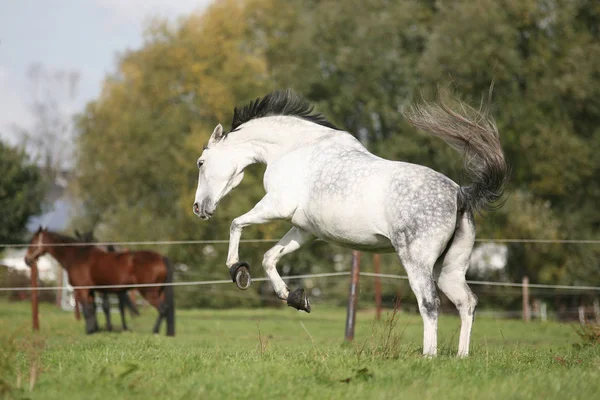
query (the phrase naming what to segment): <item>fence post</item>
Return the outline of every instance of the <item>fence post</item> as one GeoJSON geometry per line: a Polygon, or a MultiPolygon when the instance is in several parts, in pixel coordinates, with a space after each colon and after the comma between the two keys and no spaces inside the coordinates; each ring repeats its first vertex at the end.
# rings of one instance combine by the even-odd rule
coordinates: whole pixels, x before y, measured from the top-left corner
{"type": "Polygon", "coordinates": [[[360,252],[354,250],[352,253],[352,267],[350,289],[348,304],[346,324],[345,335],[345,341],[351,341],[354,339],[355,322],[356,316],[356,309],[358,297],[358,290],[360,267],[360,252]]]}
{"type": "Polygon", "coordinates": [[[598,300],[599,299],[594,299],[593,304],[594,315],[596,322],[596,324],[600,324],[600,304],[598,300]]]}
{"type": "Polygon", "coordinates": [[[547,304],[544,302],[541,303],[540,312],[540,316],[542,321],[545,322],[547,321],[547,304]]]}
{"type": "MultiPolygon", "coordinates": [[[[56,273],[57,281],[57,285],[60,287],[64,286],[63,285],[63,270],[62,266],[58,265],[56,265],[53,261],[52,266],[56,273]]],[[[61,308],[62,308],[62,289],[60,289],[56,291],[56,305],[61,308]]]]}
{"type": "Polygon", "coordinates": [[[530,316],[529,299],[529,293],[528,286],[529,280],[527,276],[525,276],[522,281],[523,285],[522,287],[523,305],[523,320],[526,322],[530,321],[531,315],[530,316]]]}
{"type": "MultiPolygon", "coordinates": [[[[380,320],[382,304],[381,283],[380,276],[376,275],[374,278],[375,293],[376,307],[376,320],[380,320]]],[[[375,253],[373,257],[374,270],[375,274],[380,274],[380,254],[375,253]]]]}
{"type": "Polygon", "coordinates": [[[585,313],[585,308],[583,305],[579,305],[578,308],[578,318],[581,325],[585,325],[586,324],[585,313]]]}
{"type": "Polygon", "coordinates": [[[34,261],[31,266],[31,285],[32,289],[31,294],[32,318],[32,325],[34,331],[39,331],[39,326],[38,303],[38,293],[37,289],[38,283],[38,278],[37,261],[34,261]]]}

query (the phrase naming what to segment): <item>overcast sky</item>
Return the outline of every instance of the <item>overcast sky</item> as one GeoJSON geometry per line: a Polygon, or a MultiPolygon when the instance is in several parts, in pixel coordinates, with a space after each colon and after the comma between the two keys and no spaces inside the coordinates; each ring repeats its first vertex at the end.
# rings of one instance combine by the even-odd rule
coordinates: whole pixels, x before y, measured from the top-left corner
{"type": "Polygon", "coordinates": [[[127,49],[138,48],[142,42],[143,27],[150,17],[159,16],[174,20],[181,15],[203,9],[213,0],[174,0],[170,1],[154,0],[1,0],[0,5],[0,138],[17,144],[18,138],[11,127],[16,124],[26,128],[32,121],[26,107],[32,96],[26,70],[33,64],[40,63],[50,70],[76,70],[80,75],[79,89],[75,102],[70,109],[81,110],[86,102],[94,98],[99,94],[103,78],[106,74],[115,70],[116,54],[127,49]]]}

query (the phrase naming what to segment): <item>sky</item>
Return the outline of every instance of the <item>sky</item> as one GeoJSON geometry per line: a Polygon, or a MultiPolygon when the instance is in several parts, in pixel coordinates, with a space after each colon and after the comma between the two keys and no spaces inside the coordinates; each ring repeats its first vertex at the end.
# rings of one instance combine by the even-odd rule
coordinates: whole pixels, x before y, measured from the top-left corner
{"type": "Polygon", "coordinates": [[[15,126],[26,128],[32,126],[32,117],[27,107],[34,95],[27,71],[33,64],[41,64],[48,72],[62,70],[78,72],[80,79],[74,101],[64,106],[72,112],[81,111],[86,103],[99,95],[104,77],[116,69],[117,55],[125,50],[139,48],[142,44],[144,26],[150,18],[159,16],[174,21],[180,16],[205,9],[213,0],[175,0],[171,1],[155,0],[2,0],[0,4],[0,138],[14,144],[21,143],[15,126]]]}

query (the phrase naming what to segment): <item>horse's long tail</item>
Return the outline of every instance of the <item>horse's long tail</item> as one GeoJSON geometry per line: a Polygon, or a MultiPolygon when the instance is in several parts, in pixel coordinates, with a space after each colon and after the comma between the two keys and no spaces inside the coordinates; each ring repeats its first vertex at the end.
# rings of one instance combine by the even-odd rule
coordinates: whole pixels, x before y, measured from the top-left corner
{"type": "Polygon", "coordinates": [[[478,110],[459,102],[460,112],[452,110],[441,99],[439,104],[425,103],[414,106],[404,113],[408,121],[414,126],[442,139],[454,148],[464,153],[466,173],[471,182],[470,186],[460,187],[459,198],[459,210],[469,211],[473,213],[483,210],[495,210],[503,204],[495,203],[502,197],[509,175],[509,168],[506,162],[499,139],[498,129],[487,108],[482,105],[478,110]]]}
{"type": "Polygon", "coordinates": [[[125,307],[127,307],[133,316],[139,316],[140,314],[138,309],[136,305],[132,302],[130,297],[128,293],[126,292],[124,296],[122,296],[123,302],[125,307]]]}
{"type": "MultiPolygon", "coordinates": [[[[175,336],[175,309],[174,292],[174,288],[172,285],[164,286],[164,288],[166,311],[167,336],[175,336]]],[[[173,282],[173,269],[172,265],[167,257],[164,257],[164,262],[166,266],[167,270],[167,274],[165,282],[169,284],[173,282]]]]}

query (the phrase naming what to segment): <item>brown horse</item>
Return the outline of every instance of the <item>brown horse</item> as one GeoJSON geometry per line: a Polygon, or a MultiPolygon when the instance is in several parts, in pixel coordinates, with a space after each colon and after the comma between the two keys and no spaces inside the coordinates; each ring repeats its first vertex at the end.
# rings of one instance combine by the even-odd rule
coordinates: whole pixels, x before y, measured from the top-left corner
{"type": "MultiPolygon", "coordinates": [[[[118,298],[118,303],[122,324],[122,330],[128,330],[125,314],[125,308],[128,308],[133,315],[139,316],[140,314],[135,305],[127,294],[128,289],[118,290],[113,289],[111,290],[101,290],[99,289],[92,292],[101,294],[102,302],[102,308],[104,312],[106,320],[106,331],[112,331],[112,326],[110,312],[109,294],[116,294],[118,298]]],[[[88,243],[97,242],[92,232],[86,232],[82,234],[77,230],[75,230],[75,237],[79,242],[88,243]]],[[[113,252],[118,251],[112,244],[107,246],[97,246],[106,251],[113,252]]]]}
{"type": "MultiPolygon", "coordinates": [[[[25,257],[25,261],[29,266],[39,257],[47,253],[57,260],[68,273],[69,283],[75,287],[82,286],[101,286],[172,283],[173,277],[172,267],[168,259],[155,252],[146,251],[109,252],[92,245],[79,245],[76,239],[54,232],[49,231],[40,227],[32,239],[25,257]]],[[[175,317],[173,287],[169,286],[138,287],[139,293],[152,305],[158,310],[159,316],[152,330],[156,335],[159,331],[162,319],[167,319],[167,336],[175,336],[175,317]]],[[[79,288],[74,290],[77,300],[81,303],[86,321],[86,332],[89,334],[98,331],[93,293],[90,289],[79,288]]],[[[123,289],[116,288],[111,290],[117,292],[123,289]]]]}

